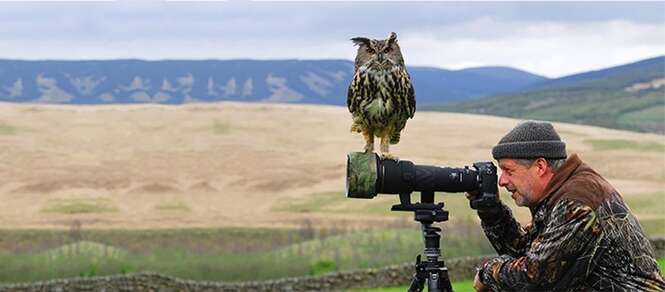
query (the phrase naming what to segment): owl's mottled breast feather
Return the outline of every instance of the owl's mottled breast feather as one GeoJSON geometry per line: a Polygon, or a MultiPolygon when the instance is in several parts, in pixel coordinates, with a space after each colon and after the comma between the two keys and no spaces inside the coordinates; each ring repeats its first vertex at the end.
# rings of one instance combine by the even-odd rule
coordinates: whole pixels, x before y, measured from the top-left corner
{"type": "Polygon", "coordinates": [[[415,93],[408,73],[404,68],[400,67],[389,71],[371,70],[373,69],[365,70],[361,69],[357,70],[349,87],[347,98],[347,105],[350,111],[354,116],[358,115],[367,116],[369,107],[380,102],[386,109],[382,115],[382,119],[390,119],[395,116],[405,116],[405,118],[412,118],[415,112],[415,93]]]}

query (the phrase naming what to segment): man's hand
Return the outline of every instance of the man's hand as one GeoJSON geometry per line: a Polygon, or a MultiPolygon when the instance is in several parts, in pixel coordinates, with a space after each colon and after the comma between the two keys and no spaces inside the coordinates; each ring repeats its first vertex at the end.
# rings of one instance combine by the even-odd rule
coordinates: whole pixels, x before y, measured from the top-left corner
{"type": "Polygon", "coordinates": [[[472,200],[476,198],[480,193],[480,190],[473,190],[475,191],[470,191],[465,193],[465,195],[468,200],[472,200]]]}
{"type": "Polygon", "coordinates": [[[486,291],[490,291],[488,287],[483,284],[480,280],[479,275],[479,273],[477,272],[474,279],[474,283],[473,286],[476,291],[481,292],[486,291]]]}

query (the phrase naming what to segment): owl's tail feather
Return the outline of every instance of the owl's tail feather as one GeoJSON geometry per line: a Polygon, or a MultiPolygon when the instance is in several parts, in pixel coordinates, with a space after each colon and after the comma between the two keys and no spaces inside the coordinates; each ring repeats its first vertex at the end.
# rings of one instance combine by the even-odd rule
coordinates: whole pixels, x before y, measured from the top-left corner
{"type": "Polygon", "coordinates": [[[395,131],[390,137],[390,144],[395,144],[399,143],[400,139],[401,133],[400,131],[395,131]]]}

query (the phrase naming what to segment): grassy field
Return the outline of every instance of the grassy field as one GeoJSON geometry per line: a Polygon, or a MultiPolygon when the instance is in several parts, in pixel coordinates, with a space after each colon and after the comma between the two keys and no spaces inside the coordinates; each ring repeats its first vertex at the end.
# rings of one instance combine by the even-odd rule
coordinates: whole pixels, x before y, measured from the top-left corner
{"type": "MultiPolygon", "coordinates": [[[[0,282],[20,282],[80,276],[108,275],[133,272],[152,271],[187,279],[233,281],[272,279],[304,275],[316,275],[328,272],[356,270],[412,262],[417,254],[422,252],[423,244],[419,229],[412,222],[397,222],[390,228],[348,231],[342,230],[316,230],[305,224],[300,229],[197,229],[140,231],[136,230],[117,230],[59,231],[55,230],[27,231],[0,231],[0,254],[0,282]]],[[[469,221],[467,224],[444,224],[442,251],[444,258],[485,255],[494,253],[478,227],[469,221]]]]}
{"type": "MultiPolygon", "coordinates": [[[[0,151],[3,163],[0,171],[0,223],[8,229],[68,229],[72,222],[79,221],[85,229],[136,229],[246,227],[296,227],[304,219],[311,220],[315,226],[343,225],[353,227],[380,227],[384,221],[400,216],[386,211],[396,200],[395,196],[371,200],[349,200],[344,197],[345,157],[348,152],[362,150],[362,138],[349,132],[350,118],[346,108],[326,106],[220,103],[216,104],[173,106],[151,105],[101,106],[96,107],[0,104],[0,151]]],[[[665,189],[665,147],[662,136],[558,123],[556,127],[567,144],[569,153],[579,153],[583,159],[612,182],[626,198],[645,197],[665,189]]],[[[419,112],[407,125],[401,142],[391,148],[397,156],[420,163],[459,167],[490,158],[490,149],[518,121],[514,119],[462,114],[419,112]]],[[[466,218],[471,212],[466,205],[453,202],[453,217],[466,218]]],[[[665,214],[648,214],[644,217],[664,223],[665,214]]],[[[528,211],[518,211],[521,220],[528,220],[528,211]]],[[[655,204],[663,206],[665,202],[659,199],[655,204]]]]}
{"type": "MultiPolygon", "coordinates": [[[[152,271],[189,279],[237,281],[242,280],[270,279],[302,275],[314,275],[327,272],[375,268],[412,261],[424,249],[418,225],[411,223],[402,227],[396,222],[394,227],[351,231],[315,229],[305,225],[298,229],[275,229],[253,230],[248,229],[184,230],[123,231],[115,230],[67,232],[49,230],[35,231],[2,231],[0,245],[3,249],[0,253],[0,282],[32,281],[60,277],[70,277],[82,275],[104,275],[131,272],[152,271]],[[13,246],[23,250],[9,250],[13,246]]],[[[443,255],[447,258],[487,254],[493,251],[477,228],[470,223],[465,226],[444,226],[443,255]]]]}
{"type": "MultiPolygon", "coordinates": [[[[83,275],[100,275],[151,270],[191,279],[224,280],[266,279],[411,262],[422,247],[418,226],[410,214],[388,211],[399,199],[395,196],[380,196],[371,200],[355,200],[344,197],[346,153],[362,150],[362,137],[349,133],[350,117],[345,108],[323,106],[224,103],[182,106],[140,105],[92,107],[0,104],[0,227],[0,282],[26,281],[83,275]]],[[[665,236],[665,144],[663,136],[568,124],[555,123],[570,153],[576,153],[617,187],[650,236],[665,236]]],[[[460,167],[490,158],[490,148],[518,121],[513,119],[463,114],[420,112],[408,124],[400,143],[390,148],[398,156],[418,163],[460,167]]],[[[444,257],[492,253],[479,227],[477,217],[462,194],[436,194],[450,212],[450,221],[444,224],[444,257]]],[[[503,189],[501,195],[522,223],[529,222],[529,210],[516,207],[503,189]]]]}
{"type": "Polygon", "coordinates": [[[110,229],[96,230],[86,229],[79,225],[74,224],[67,230],[54,229],[28,230],[0,229],[0,253],[9,253],[22,254],[37,253],[82,241],[92,241],[122,249],[137,254],[145,254],[157,249],[181,249],[196,253],[237,253],[254,252],[285,247],[322,236],[320,232],[326,232],[329,236],[342,232],[338,230],[316,230],[306,221],[298,228],[293,229],[275,228],[216,228],[156,229],[147,230],[133,229],[110,229]]]}

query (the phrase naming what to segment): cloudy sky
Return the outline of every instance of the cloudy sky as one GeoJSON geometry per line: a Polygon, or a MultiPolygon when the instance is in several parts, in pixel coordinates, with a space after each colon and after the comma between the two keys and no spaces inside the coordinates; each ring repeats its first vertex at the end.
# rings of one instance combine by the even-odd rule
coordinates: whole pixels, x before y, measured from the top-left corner
{"type": "Polygon", "coordinates": [[[0,59],[103,59],[134,58],[151,60],[176,59],[352,59],[356,51],[348,39],[357,36],[384,38],[391,31],[396,31],[407,64],[454,69],[492,65],[510,66],[550,77],[555,77],[622,64],[665,54],[665,2],[628,3],[612,2],[422,2],[418,3],[369,1],[359,2],[344,1],[338,2],[240,1],[231,0],[223,2],[128,1],[84,2],[50,2],[0,1],[0,59]]]}

